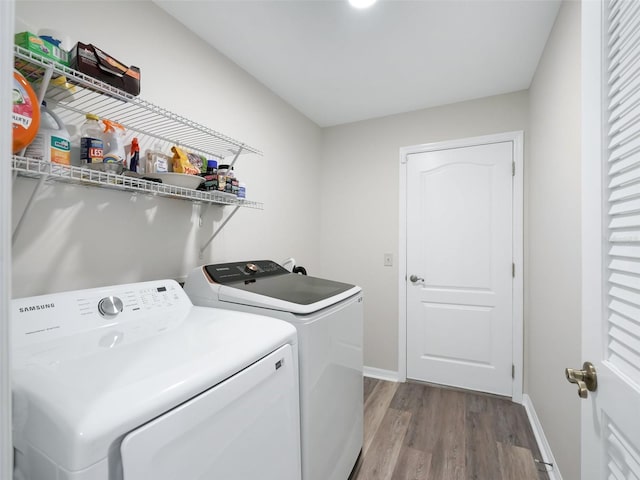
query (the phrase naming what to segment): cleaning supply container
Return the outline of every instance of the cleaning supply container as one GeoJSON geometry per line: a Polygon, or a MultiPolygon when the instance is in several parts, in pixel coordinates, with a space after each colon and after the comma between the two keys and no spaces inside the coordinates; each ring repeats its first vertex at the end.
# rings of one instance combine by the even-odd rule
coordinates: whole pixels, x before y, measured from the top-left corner
{"type": "Polygon", "coordinates": [[[102,134],[104,145],[104,153],[103,162],[108,163],[124,163],[126,159],[125,140],[125,129],[120,123],[105,119],[101,119],[104,126],[102,134]]]}
{"type": "Polygon", "coordinates": [[[104,146],[102,134],[102,129],[99,122],[99,117],[93,114],[89,113],[86,116],[86,120],[81,129],[81,141],[80,156],[82,165],[103,164],[104,146]]]}
{"type": "Polygon", "coordinates": [[[14,70],[14,84],[12,93],[13,97],[12,124],[12,152],[17,153],[29,145],[34,140],[39,128],[40,118],[40,110],[37,95],[27,80],[16,70],[14,70]]]}
{"type": "Polygon", "coordinates": [[[47,108],[47,104],[43,100],[40,110],[41,113],[40,124],[37,135],[33,141],[27,148],[25,152],[25,156],[31,158],[60,164],[69,165],[71,162],[71,142],[69,133],[61,119],[52,111],[47,108]]]}

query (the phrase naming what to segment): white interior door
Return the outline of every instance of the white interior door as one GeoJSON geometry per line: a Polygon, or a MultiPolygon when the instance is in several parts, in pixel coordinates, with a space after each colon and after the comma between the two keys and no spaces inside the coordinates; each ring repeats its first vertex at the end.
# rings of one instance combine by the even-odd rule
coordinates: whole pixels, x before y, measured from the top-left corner
{"type": "Polygon", "coordinates": [[[640,478],[640,152],[640,79],[638,75],[640,60],[640,1],[614,0],[610,2],[582,2],[583,81],[583,360],[592,362],[596,367],[598,386],[582,404],[582,480],[640,478]]]}
{"type": "Polygon", "coordinates": [[[510,396],[512,392],[512,352],[513,228],[513,181],[514,141],[500,141],[413,153],[407,156],[406,211],[407,226],[406,249],[407,266],[406,311],[407,378],[510,396]]]}

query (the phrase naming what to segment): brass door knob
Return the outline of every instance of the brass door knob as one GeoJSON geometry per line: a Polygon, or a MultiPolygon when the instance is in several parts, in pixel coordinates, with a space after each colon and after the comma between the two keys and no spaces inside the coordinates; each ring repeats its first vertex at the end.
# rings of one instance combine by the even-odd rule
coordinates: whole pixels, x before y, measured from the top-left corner
{"type": "Polygon", "coordinates": [[[582,370],[567,368],[565,370],[566,378],[570,383],[574,383],[578,385],[578,394],[580,398],[587,398],[588,394],[588,391],[596,391],[597,387],[597,379],[596,370],[593,364],[589,362],[584,362],[582,370]]]}

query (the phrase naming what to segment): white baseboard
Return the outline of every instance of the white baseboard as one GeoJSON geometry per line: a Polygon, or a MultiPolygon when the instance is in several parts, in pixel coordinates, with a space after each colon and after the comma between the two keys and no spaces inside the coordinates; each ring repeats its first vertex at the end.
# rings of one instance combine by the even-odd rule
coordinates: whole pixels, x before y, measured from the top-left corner
{"type": "Polygon", "coordinates": [[[523,405],[525,409],[540,451],[542,458],[541,460],[552,465],[546,465],[547,472],[550,480],[562,480],[562,476],[559,470],[556,462],[543,430],[541,424],[537,415],[531,399],[528,394],[523,394],[523,405]]]}
{"type": "Polygon", "coordinates": [[[363,371],[364,376],[386,381],[399,382],[399,377],[398,372],[371,367],[364,366],[363,371]]]}

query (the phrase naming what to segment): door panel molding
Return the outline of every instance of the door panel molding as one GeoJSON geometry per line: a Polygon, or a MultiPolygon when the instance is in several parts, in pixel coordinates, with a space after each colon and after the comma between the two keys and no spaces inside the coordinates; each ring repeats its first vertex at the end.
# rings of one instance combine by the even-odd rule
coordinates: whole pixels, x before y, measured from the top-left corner
{"type": "Polygon", "coordinates": [[[413,154],[507,142],[512,142],[515,168],[512,196],[513,203],[512,238],[513,260],[515,264],[515,273],[513,278],[512,303],[513,334],[512,335],[514,375],[512,386],[512,400],[521,404],[523,400],[523,223],[523,155],[523,131],[513,131],[490,135],[410,146],[400,148],[399,197],[399,215],[400,219],[399,238],[399,275],[398,280],[399,302],[399,341],[398,376],[400,381],[407,381],[407,344],[406,340],[407,326],[407,247],[407,157],[413,154]]]}

